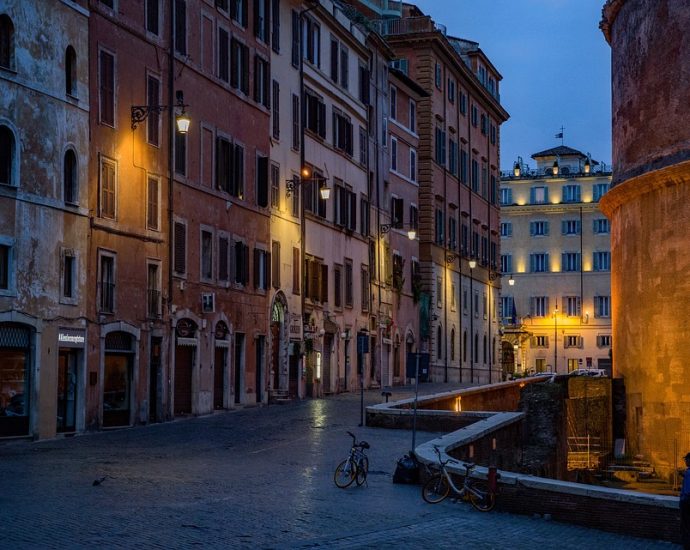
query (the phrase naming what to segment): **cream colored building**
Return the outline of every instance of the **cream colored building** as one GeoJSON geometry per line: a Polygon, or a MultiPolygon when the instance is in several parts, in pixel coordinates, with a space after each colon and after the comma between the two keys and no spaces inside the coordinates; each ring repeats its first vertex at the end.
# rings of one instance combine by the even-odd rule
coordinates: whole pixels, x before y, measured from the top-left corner
{"type": "Polygon", "coordinates": [[[503,174],[501,184],[501,255],[502,293],[499,313],[503,327],[502,348],[503,375],[542,372],[568,373],[579,368],[599,368],[611,373],[611,338],[610,223],[599,208],[598,200],[608,191],[611,180],[610,168],[569,147],[561,145],[532,155],[537,167],[531,170],[519,157],[512,172],[503,174]]]}

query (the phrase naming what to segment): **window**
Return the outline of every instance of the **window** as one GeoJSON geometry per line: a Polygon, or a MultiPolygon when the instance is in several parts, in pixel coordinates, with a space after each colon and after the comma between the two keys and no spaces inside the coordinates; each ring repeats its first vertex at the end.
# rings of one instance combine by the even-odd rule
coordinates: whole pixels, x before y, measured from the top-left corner
{"type": "Polygon", "coordinates": [[[174,19],[175,31],[174,35],[175,45],[175,51],[182,55],[187,55],[187,39],[186,35],[187,31],[186,20],[186,0],[175,0],[175,15],[174,19]]]}
{"type": "Polygon", "coordinates": [[[515,307],[514,302],[514,297],[510,296],[501,296],[500,309],[501,307],[500,315],[501,319],[504,319],[514,324],[517,322],[515,307]]]}
{"type": "Polygon", "coordinates": [[[440,165],[445,166],[446,160],[446,132],[441,128],[437,127],[435,131],[435,158],[436,162],[440,165]]]}
{"type": "Polygon", "coordinates": [[[331,40],[330,77],[336,83],[340,83],[341,86],[346,89],[348,88],[349,72],[349,53],[347,48],[342,44],[332,35],[331,40]]]}
{"type": "Polygon", "coordinates": [[[443,289],[442,278],[440,277],[436,277],[436,299],[437,307],[440,308],[443,306],[443,289]]]}
{"type": "Polygon", "coordinates": [[[460,151],[460,166],[459,177],[461,182],[466,185],[468,184],[468,155],[466,150],[462,149],[460,151]]]}
{"type": "Polygon", "coordinates": [[[540,220],[541,221],[534,221],[530,222],[530,236],[547,236],[549,233],[549,222],[540,220]]]}
{"type": "Polygon", "coordinates": [[[5,14],[0,15],[0,67],[8,69],[13,69],[14,63],[14,26],[9,16],[5,14]]]}
{"type": "Polygon", "coordinates": [[[490,141],[492,145],[496,145],[497,139],[497,129],[495,125],[494,124],[490,124],[490,141]]]}
{"type": "Polygon", "coordinates": [[[219,27],[218,30],[218,78],[226,83],[229,82],[230,76],[230,39],[228,31],[219,27]]]}
{"type": "Polygon", "coordinates": [[[300,275],[300,249],[293,246],[292,253],[292,293],[298,296],[301,292],[300,275]]]}
{"type": "Polygon", "coordinates": [[[549,272],[549,253],[534,253],[530,255],[530,271],[534,273],[543,272],[549,272]]]}
{"type": "Polygon", "coordinates": [[[107,218],[115,219],[116,215],[116,165],[114,161],[101,157],[100,176],[100,205],[100,217],[107,218]]]}
{"type": "Polygon", "coordinates": [[[300,20],[299,13],[293,9],[291,12],[291,60],[293,67],[299,67],[300,45],[300,20]]]}
{"type": "Polygon", "coordinates": [[[409,177],[413,182],[417,182],[417,152],[413,149],[409,149],[410,172],[409,177]]]}
{"type": "Polygon", "coordinates": [[[611,335],[597,335],[597,346],[600,347],[611,347],[611,335]]]}
{"type": "Polygon", "coordinates": [[[334,219],[335,223],[352,231],[356,230],[356,209],[357,205],[356,194],[352,191],[344,186],[342,181],[336,179],[335,188],[335,214],[334,219]]]}
{"type": "Polygon", "coordinates": [[[409,103],[409,122],[408,126],[411,131],[416,133],[416,102],[410,98],[409,103]]]}
{"type": "Polygon", "coordinates": [[[478,110],[476,106],[472,104],[471,111],[471,122],[472,126],[477,127],[478,125],[478,110]]]}
{"type": "Polygon", "coordinates": [[[606,318],[610,317],[610,296],[594,296],[594,313],[595,317],[600,318],[606,318]]]}
{"type": "Polygon", "coordinates": [[[561,259],[562,263],[561,270],[564,272],[575,272],[580,271],[580,265],[581,261],[580,253],[568,252],[564,252],[561,259]]]}
{"type": "Polygon", "coordinates": [[[445,237],[444,233],[445,229],[445,218],[443,210],[437,208],[435,212],[435,241],[437,245],[441,246],[445,246],[445,237]]]}
{"type": "Polygon", "coordinates": [[[300,102],[298,94],[292,94],[292,149],[298,152],[300,148],[301,134],[301,128],[300,121],[301,117],[300,108],[300,102]]]}
{"type": "Polygon", "coordinates": [[[459,98],[459,108],[460,112],[463,116],[466,115],[467,109],[467,96],[464,92],[460,91],[458,92],[459,98]]]}
{"type": "Polygon", "coordinates": [[[484,136],[485,135],[487,134],[488,126],[487,119],[486,115],[482,113],[480,119],[480,124],[481,132],[484,136]]]}
{"type": "Polygon", "coordinates": [[[234,283],[241,285],[247,285],[249,281],[249,246],[240,241],[236,241],[234,247],[234,265],[235,269],[234,278],[234,283]]]}
{"type": "Polygon", "coordinates": [[[115,78],[114,67],[115,59],[113,55],[103,50],[99,51],[99,108],[100,122],[114,127],[115,78]]]}
{"type": "Polygon", "coordinates": [[[548,348],[549,346],[548,336],[542,335],[537,335],[533,337],[532,342],[532,346],[536,348],[548,348]]]}
{"type": "Polygon", "coordinates": [[[281,247],[279,241],[272,241],[271,258],[271,279],[273,288],[279,289],[281,285],[281,268],[282,268],[280,251],[281,247]]]}
{"type": "Polygon", "coordinates": [[[456,141],[455,142],[452,137],[449,140],[449,170],[453,175],[457,175],[458,167],[458,145],[456,141]]]}
{"type": "MultiPolygon", "coordinates": [[[[306,107],[306,115],[305,128],[322,138],[325,138],[326,134],[326,106],[322,99],[311,91],[307,90],[305,93],[306,107]]],[[[334,127],[334,142],[336,131],[334,127]]],[[[335,110],[333,115],[335,119],[335,110]]]]}
{"type": "Polygon", "coordinates": [[[280,53],[280,0],[272,0],[271,27],[271,41],[273,52],[280,53]]]}
{"type": "Polygon", "coordinates": [[[334,269],[334,307],[338,309],[342,308],[343,302],[342,303],[343,277],[343,266],[335,264],[334,269]]]}
{"type": "Polygon", "coordinates": [[[368,199],[366,197],[362,196],[360,200],[360,233],[365,236],[369,236],[370,221],[369,223],[370,213],[370,207],[368,199]]]}
{"type": "Polygon", "coordinates": [[[175,173],[184,176],[186,175],[187,135],[176,132],[174,140],[174,149],[175,173]]]}
{"type": "Polygon", "coordinates": [[[270,186],[269,175],[269,161],[268,157],[261,155],[257,152],[256,163],[256,195],[257,205],[266,209],[269,205],[269,190],[270,186]]]}
{"type": "Polygon", "coordinates": [[[581,202],[581,190],[580,185],[570,184],[568,185],[564,185],[562,189],[562,201],[565,203],[581,202]]]}
{"type": "Polygon", "coordinates": [[[213,235],[211,231],[201,229],[201,238],[200,239],[201,243],[200,260],[200,276],[202,280],[206,280],[208,281],[213,280],[213,235]]]}
{"type": "Polygon", "coordinates": [[[186,225],[181,222],[174,222],[174,259],[173,264],[175,275],[186,275],[186,225]]]}
{"type": "Polygon", "coordinates": [[[442,83],[442,70],[441,66],[438,62],[436,63],[435,64],[435,84],[438,89],[441,89],[442,83]]]}
{"type": "Polygon", "coordinates": [[[564,346],[566,348],[582,348],[582,338],[577,335],[565,335],[565,339],[564,346]]]}
{"type": "Polygon", "coordinates": [[[368,312],[370,307],[369,286],[369,275],[368,266],[362,264],[360,273],[361,291],[361,306],[362,312],[368,312]]]}
{"type": "Polygon", "coordinates": [[[593,184],[593,195],[594,201],[599,201],[603,196],[609,189],[609,185],[610,184],[606,183],[593,184]]]}
{"type": "Polygon", "coordinates": [[[535,296],[530,298],[530,314],[534,317],[545,317],[550,315],[549,308],[549,298],[546,296],[535,296]]]}
{"type": "Polygon", "coordinates": [[[273,108],[272,113],[272,135],[275,140],[280,140],[280,86],[278,80],[273,80],[272,85],[272,104],[273,108]]]}
{"type": "MultiPolygon", "coordinates": [[[[77,158],[73,149],[69,149],[65,152],[63,164],[63,199],[65,203],[72,204],[76,204],[78,200],[78,175],[77,158]]],[[[0,148],[2,145],[0,142],[0,148]]]]}
{"type": "Polygon", "coordinates": [[[563,298],[564,312],[566,316],[573,317],[579,317],[581,314],[581,301],[579,296],[564,296],[563,298]]]}
{"type": "Polygon", "coordinates": [[[419,225],[419,219],[418,208],[414,205],[410,205],[409,214],[409,228],[418,231],[419,225]]]}
{"type": "Polygon", "coordinates": [[[159,0],[146,0],[146,30],[151,33],[157,36],[159,33],[159,0]]]}
{"type": "Polygon", "coordinates": [[[105,313],[113,313],[114,309],[115,285],[115,274],[114,269],[115,260],[114,256],[102,254],[100,258],[99,269],[100,267],[99,280],[99,311],[105,313]]]}
{"type": "Polygon", "coordinates": [[[65,57],[65,80],[66,94],[73,97],[77,97],[77,80],[76,53],[73,47],[70,45],[66,48],[65,57]]]}
{"type": "Polygon", "coordinates": [[[256,248],[254,250],[254,287],[258,290],[267,290],[269,286],[270,266],[270,256],[267,251],[256,248]]]}
{"type": "Polygon", "coordinates": [[[270,42],[270,32],[271,28],[270,23],[270,0],[254,0],[254,35],[260,40],[266,43],[270,42]]]}
{"type": "Polygon", "coordinates": [[[303,55],[305,59],[315,66],[320,67],[320,26],[311,17],[304,17],[302,21],[302,36],[303,40],[302,47],[303,55]]]}
{"type": "Polygon", "coordinates": [[[511,237],[512,235],[512,222],[501,222],[500,227],[500,236],[503,237],[511,237]]]}
{"type": "Polygon", "coordinates": [[[229,192],[230,188],[230,182],[232,178],[232,162],[234,151],[234,146],[228,139],[222,136],[216,136],[216,170],[215,172],[216,188],[224,191],[229,192]]]}
{"type": "Polygon", "coordinates": [[[223,235],[218,237],[218,281],[227,284],[230,279],[230,275],[229,270],[230,266],[229,261],[229,254],[230,250],[229,245],[229,240],[227,236],[223,235]]]}
{"type": "Polygon", "coordinates": [[[544,186],[540,186],[536,187],[532,187],[530,190],[530,204],[544,204],[548,202],[548,188],[544,186]]]}
{"type": "Polygon", "coordinates": [[[233,88],[237,89],[246,95],[249,93],[249,48],[234,38],[231,40],[230,63],[230,83],[233,88]]]}
{"type": "MultiPolygon", "coordinates": [[[[63,298],[75,298],[76,258],[72,250],[64,250],[62,257],[62,278],[61,293],[63,298]]],[[[0,274],[0,290],[2,287],[2,275],[0,274]]],[[[0,273],[2,270],[2,266],[0,265],[0,273]]],[[[0,258],[0,264],[2,263],[0,258]]]]}
{"type": "Polygon", "coordinates": [[[101,3],[108,7],[112,9],[114,8],[114,0],[100,0],[101,3]]]}
{"type": "Polygon", "coordinates": [[[147,313],[149,317],[156,318],[160,316],[161,312],[160,272],[159,265],[155,263],[148,263],[147,268],[147,313]]]}
{"type": "Polygon", "coordinates": [[[7,291],[11,289],[11,285],[12,247],[5,243],[0,243],[0,291],[7,291]]]}
{"type": "Polygon", "coordinates": [[[271,208],[279,208],[280,172],[279,165],[271,162],[271,173],[270,177],[271,189],[271,208]]]}
{"type": "Polygon", "coordinates": [[[593,254],[593,271],[610,271],[610,252],[606,251],[594,251],[593,254]]]}
{"type": "Polygon", "coordinates": [[[391,166],[391,171],[397,171],[398,166],[397,165],[397,160],[398,146],[397,148],[398,143],[396,137],[391,137],[391,148],[390,152],[391,166]]]}
{"type": "Polygon", "coordinates": [[[368,159],[368,138],[365,127],[359,126],[359,135],[360,157],[360,163],[364,166],[366,166],[368,159]]]}
{"type": "MultiPolygon", "coordinates": [[[[160,136],[160,113],[154,109],[150,111],[146,120],[147,134],[147,142],[152,145],[159,146],[160,136]]],[[[151,106],[156,106],[160,105],[160,83],[159,79],[151,75],[147,75],[147,104],[151,106]]]]}
{"type": "Polygon", "coordinates": [[[389,99],[389,115],[391,119],[396,120],[397,118],[397,90],[394,86],[390,86],[389,99]]]}
{"type": "Polygon", "coordinates": [[[147,180],[147,229],[156,231],[160,230],[160,178],[148,175],[147,180]]]}
{"type": "Polygon", "coordinates": [[[453,104],[455,101],[456,89],[455,82],[452,78],[448,78],[447,81],[447,96],[450,103],[453,104]]]}
{"type": "Polygon", "coordinates": [[[404,206],[404,202],[402,198],[393,197],[391,200],[391,218],[392,226],[396,228],[402,228],[404,220],[403,218],[404,206]]]}
{"type": "Polygon", "coordinates": [[[346,258],[345,263],[345,307],[353,307],[353,267],[352,260],[346,258]]]}
{"type": "Polygon", "coordinates": [[[353,126],[350,120],[350,118],[334,108],[333,111],[333,144],[336,149],[343,151],[351,157],[353,154],[353,126]]]}
{"type": "Polygon", "coordinates": [[[14,133],[6,126],[0,125],[0,184],[11,185],[16,185],[15,165],[15,155],[16,151],[14,133]]]}
{"type": "Polygon", "coordinates": [[[370,74],[369,70],[366,65],[359,64],[359,97],[360,101],[366,105],[370,105],[370,74]]]}
{"type": "Polygon", "coordinates": [[[479,192],[479,166],[477,160],[472,159],[471,164],[471,187],[473,192],[479,192]]]}
{"type": "Polygon", "coordinates": [[[608,218],[599,218],[593,220],[593,232],[596,234],[606,234],[610,233],[610,224],[608,218]]]}
{"type": "Polygon", "coordinates": [[[293,217],[300,217],[300,198],[301,190],[299,184],[300,179],[299,176],[293,173],[292,178],[294,182],[297,182],[297,185],[293,189],[291,195],[291,213],[293,217]]]}
{"type": "Polygon", "coordinates": [[[230,17],[235,21],[244,27],[247,27],[248,11],[248,0],[229,0],[230,4],[230,17]]]}
{"type": "Polygon", "coordinates": [[[512,266],[512,255],[508,254],[502,254],[501,257],[501,272],[505,274],[506,273],[510,273],[513,271],[512,266]]]}
{"type": "Polygon", "coordinates": [[[580,235],[580,220],[562,220],[562,235],[580,235]]]}
{"type": "Polygon", "coordinates": [[[265,107],[270,109],[270,101],[269,88],[270,84],[269,70],[269,66],[267,61],[259,56],[255,56],[254,79],[254,100],[265,107]]]}
{"type": "Polygon", "coordinates": [[[328,302],[328,266],[324,264],[321,260],[313,259],[306,259],[305,264],[305,296],[316,302],[320,302],[324,303],[328,302]]]}

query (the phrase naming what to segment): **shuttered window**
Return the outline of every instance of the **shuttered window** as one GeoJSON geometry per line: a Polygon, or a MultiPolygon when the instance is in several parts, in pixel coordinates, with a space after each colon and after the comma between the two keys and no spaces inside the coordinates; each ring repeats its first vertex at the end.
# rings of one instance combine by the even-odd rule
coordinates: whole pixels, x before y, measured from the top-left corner
{"type": "Polygon", "coordinates": [[[174,227],[174,270],[176,274],[182,275],[186,275],[186,225],[180,222],[175,222],[174,227]]]}

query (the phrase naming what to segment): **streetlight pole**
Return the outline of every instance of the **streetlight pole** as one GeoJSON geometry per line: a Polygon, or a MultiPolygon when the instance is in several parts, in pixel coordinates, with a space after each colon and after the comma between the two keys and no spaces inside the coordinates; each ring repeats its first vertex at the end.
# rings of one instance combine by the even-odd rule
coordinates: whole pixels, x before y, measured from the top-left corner
{"type": "Polygon", "coordinates": [[[558,318],[558,303],[556,302],[555,309],[553,313],[554,319],[554,373],[557,373],[557,340],[558,318]]]}
{"type": "Polygon", "coordinates": [[[473,321],[475,313],[475,307],[476,307],[473,289],[473,270],[476,266],[477,263],[473,255],[468,263],[469,263],[470,273],[470,372],[471,384],[474,384],[474,361],[475,347],[474,342],[475,342],[473,325],[473,321]]]}

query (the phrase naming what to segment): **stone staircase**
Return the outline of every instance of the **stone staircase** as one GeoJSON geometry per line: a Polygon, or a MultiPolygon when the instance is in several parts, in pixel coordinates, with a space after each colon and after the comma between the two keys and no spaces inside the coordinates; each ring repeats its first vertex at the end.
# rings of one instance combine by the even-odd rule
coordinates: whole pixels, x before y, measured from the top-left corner
{"type": "Polygon", "coordinates": [[[284,404],[292,402],[292,398],[291,398],[287,389],[273,389],[269,391],[269,404],[284,404]]]}

